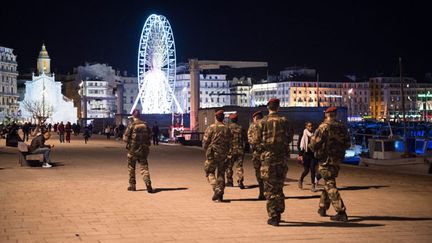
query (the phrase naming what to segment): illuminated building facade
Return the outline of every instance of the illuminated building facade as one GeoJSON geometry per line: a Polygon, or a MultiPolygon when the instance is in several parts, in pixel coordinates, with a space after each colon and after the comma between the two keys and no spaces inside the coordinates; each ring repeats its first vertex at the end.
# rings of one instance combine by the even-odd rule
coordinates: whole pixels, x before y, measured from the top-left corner
{"type": "Polygon", "coordinates": [[[32,104],[37,104],[42,107],[42,109],[52,110],[52,113],[46,121],[51,123],[60,122],[69,122],[73,123],[77,122],[77,108],[73,106],[73,101],[62,94],[61,90],[62,84],[61,82],[55,81],[55,77],[54,73],[51,73],[50,64],[50,59],[47,50],[43,44],[37,62],[37,74],[33,74],[31,80],[25,82],[25,88],[24,99],[20,103],[21,119],[35,122],[34,115],[27,110],[25,103],[32,104]]]}
{"type": "MultiPolygon", "coordinates": [[[[205,74],[207,75],[200,74],[200,108],[219,107],[230,105],[230,98],[231,100],[229,83],[227,79],[225,74],[205,74]]],[[[190,74],[177,74],[177,79],[174,93],[182,109],[186,113],[190,113],[190,74]]]]}
{"type": "Polygon", "coordinates": [[[19,107],[18,103],[17,84],[17,75],[18,77],[17,66],[16,55],[13,54],[13,49],[5,47],[0,47],[0,122],[8,116],[12,117],[16,115],[19,107]]]}

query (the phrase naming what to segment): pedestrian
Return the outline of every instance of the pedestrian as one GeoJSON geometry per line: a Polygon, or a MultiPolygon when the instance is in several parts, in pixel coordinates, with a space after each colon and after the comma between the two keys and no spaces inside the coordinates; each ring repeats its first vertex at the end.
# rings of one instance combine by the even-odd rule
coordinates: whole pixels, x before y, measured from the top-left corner
{"type": "Polygon", "coordinates": [[[227,154],[230,148],[231,139],[231,133],[227,125],[223,124],[224,116],[224,110],[218,110],[215,114],[215,123],[210,125],[205,131],[203,139],[203,146],[205,153],[206,158],[204,166],[204,170],[206,174],[206,177],[213,189],[214,194],[211,200],[221,202],[223,199],[224,190],[225,186],[225,173],[227,154]],[[216,174],[216,169],[217,171],[217,177],[216,174]]]}
{"type": "Polygon", "coordinates": [[[83,135],[85,142],[86,145],[88,141],[91,136],[89,127],[87,126],[85,126],[83,135]]]}
{"type": "Polygon", "coordinates": [[[25,122],[22,127],[23,137],[23,141],[28,141],[31,127],[31,124],[27,122],[25,122]]]}
{"type": "Polygon", "coordinates": [[[334,221],[348,221],[348,217],[346,213],[346,208],[338,190],[336,184],[336,178],[339,172],[339,166],[344,158],[346,149],[350,148],[350,137],[348,133],[347,128],[344,124],[336,120],[337,107],[329,107],[325,112],[325,119],[317,129],[309,145],[318,161],[319,165],[319,172],[325,183],[320,200],[318,214],[323,217],[326,216],[326,212],[329,208],[331,203],[337,213],[335,216],[331,216],[330,219],[334,221]]]}
{"type": "Polygon", "coordinates": [[[91,134],[93,134],[93,123],[91,122],[88,126],[90,133],[91,134]]]}
{"type": "Polygon", "coordinates": [[[229,115],[230,121],[228,127],[230,130],[232,138],[231,142],[231,146],[227,158],[227,162],[226,175],[227,181],[226,186],[233,186],[233,168],[235,164],[237,178],[238,178],[237,182],[240,189],[244,189],[245,187],[243,182],[244,180],[244,172],[243,168],[244,152],[245,149],[247,136],[245,130],[238,123],[238,117],[237,113],[233,113],[229,115]]]}
{"type": "Polygon", "coordinates": [[[273,98],[268,101],[267,106],[269,114],[259,121],[257,127],[257,134],[252,143],[257,145],[258,149],[262,151],[261,158],[262,158],[261,175],[264,185],[264,193],[267,203],[267,210],[269,218],[267,222],[269,225],[278,226],[281,219],[281,215],[285,209],[285,196],[283,191],[284,183],[288,169],[287,161],[288,161],[290,152],[289,145],[291,143],[293,134],[290,124],[285,117],[279,116],[278,112],[280,102],[278,98],[273,98]]]}
{"type": "Polygon", "coordinates": [[[142,121],[139,117],[140,113],[138,109],[134,109],[132,113],[132,122],[127,128],[122,139],[127,143],[126,148],[128,151],[127,157],[128,159],[129,181],[129,186],[127,189],[130,191],[136,191],[136,185],[135,172],[136,162],[140,163],[141,169],[141,174],[146,185],[148,193],[154,193],[153,189],[151,185],[150,175],[148,166],[148,162],[147,158],[149,154],[149,147],[151,144],[151,131],[146,122],[142,121]]]}
{"type": "Polygon", "coordinates": [[[152,129],[153,145],[158,145],[160,132],[157,122],[155,121],[153,126],[152,129]]]}
{"type": "Polygon", "coordinates": [[[53,126],[54,132],[57,133],[58,125],[58,123],[55,123],[53,126]]]}
{"type": "Polygon", "coordinates": [[[44,168],[48,168],[52,167],[50,158],[50,154],[51,150],[54,146],[55,145],[48,145],[44,143],[51,137],[49,130],[44,127],[40,127],[40,133],[38,133],[36,137],[32,139],[31,143],[29,147],[29,152],[32,154],[42,154],[44,155],[44,159],[42,167],[44,168]]]}
{"type": "Polygon", "coordinates": [[[78,122],[76,125],[76,135],[79,135],[80,134],[81,126],[78,122]]]}
{"type": "Polygon", "coordinates": [[[63,123],[63,121],[61,121],[59,125],[57,127],[58,132],[59,136],[59,139],[60,143],[64,143],[65,141],[64,135],[65,131],[65,127],[63,123]]]}
{"type": "Polygon", "coordinates": [[[122,137],[124,133],[125,127],[122,123],[120,123],[119,128],[119,137],[121,138],[122,137]]]}
{"type": "Polygon", "coordinates": [[[75,137],[76,135],[77,137],[77,125],[78,124],[74,123],[72,125],[72,131],[75,137]]]}
{"type": "Polygon", "coordinates": [[[299,154],[298,160],[303,164],[304,170],[302,173],[298,182],[298,187],[303,190],[303,181],[306,176],[310,170],[311,182],[311,191],[316,193],[316,169],[317,161],[312,150],[308,147],[310,143],[311,139],[313,135],[313,126],[312,122],[308,121],[305,124],[305,128],[299,138],[298,148],[299,154]]]}
{"type": "Polygon", "coordinates": [[[66,138],[66,142],[69,143],[70,143],[71,136],[72,130],[72,126],[70,122],[67,122],[65,128],[66,138]]]}
{"type": "Polygon", "coordinates": [[[104,131],[107,138],[109,141],[111,134],[111,129],[109,125],[106,125],[105,130],[106,131],[104,131]]]}
{"type": "Polygon", "coordinates": [[[252,118],[253,120],[249,127],[248,132],[248,140],[251,147],[252,153],[252,159],[251,159],[255,170],[255,174],[259,187],[259,194],[258,198],[259,200],[263,200],[265,199],[264,192],[264,186],[260,170],[262,162],[261,158],[261,154],[262,152],[260,148],[259,144],[254,144],[254,140],[255,141],[259,140],[256,138],[257,134],[257,126],[259,122],[263,117],[263,115],[261,111],[256,111],[258,112],[253,113],[252,118]]]}

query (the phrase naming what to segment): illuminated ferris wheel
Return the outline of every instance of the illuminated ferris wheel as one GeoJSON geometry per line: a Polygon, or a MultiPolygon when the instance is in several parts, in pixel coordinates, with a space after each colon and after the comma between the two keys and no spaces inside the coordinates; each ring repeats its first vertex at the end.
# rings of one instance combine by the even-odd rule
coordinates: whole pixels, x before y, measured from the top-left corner
{"type": "Polygon", "coordinates": [[[138,83],[139,93],[131,110],[134,110],[139,100],[141,104],[143,114],[164,113],[169,113],[173,111],[173,100],[177,105],[178,103],[174,96],[174,92],[176,76],[176,55],[174,38],[170,23],[167,18],[161,15],[152,14],[147,19],[142,30],[139,44],[137,69],[138,73],[138,83]]]}

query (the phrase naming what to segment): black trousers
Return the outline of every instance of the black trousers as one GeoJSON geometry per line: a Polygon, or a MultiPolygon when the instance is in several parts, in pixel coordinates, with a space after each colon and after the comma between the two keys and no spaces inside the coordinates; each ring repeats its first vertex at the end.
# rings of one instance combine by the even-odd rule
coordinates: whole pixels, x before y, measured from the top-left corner
{"type": "Polygon", "coordinates": [[[304,177],[309,173],[310,170],[311,174],[311,183],[313,184],[315,183],[316,167],[318,162],[312,154],[305,153],[303,156],[303,162],[304,170],[302,174],[301,173],[300,181],[303,181],[304,177]]]}

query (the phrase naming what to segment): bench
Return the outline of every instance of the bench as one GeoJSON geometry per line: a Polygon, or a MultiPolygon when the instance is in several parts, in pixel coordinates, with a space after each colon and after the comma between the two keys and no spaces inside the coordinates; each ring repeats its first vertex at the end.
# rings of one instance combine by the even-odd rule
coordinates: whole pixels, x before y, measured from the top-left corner
{"type": "Polygon", "coordinates": [[[42,154],[33,154],[29,152],[27,143],[22,142],[18,142],[19,158],[19,165],[22,166],[24,162],[26,166],[30,166],[29,161],[33,161],[43,162],[44,160],[44,155],[42,154]]]}

